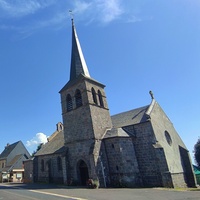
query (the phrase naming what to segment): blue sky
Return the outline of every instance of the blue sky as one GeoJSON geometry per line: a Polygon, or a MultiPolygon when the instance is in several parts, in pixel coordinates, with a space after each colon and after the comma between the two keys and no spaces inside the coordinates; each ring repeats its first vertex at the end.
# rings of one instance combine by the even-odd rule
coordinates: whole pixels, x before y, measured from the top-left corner
{"type": "Polygon", "coordinates": [[[200,135],[200,37],[200,0],[175,0],[171,1],[149,0],[96,0],[90,1],[84,0],[0,0],[0,74],[1,96],[0,101],[1,107],[0,118],[1,122],[0,131],[1,135],[0,144],[0,152],[2,152],[6,144],[21,140],[32,154],[38,143],[43,141],[55,131],[57,122],[62,121],[59,91],[69,79],[71,48],[71,22],[68,10],[73,10],[76,28],[82,48],[91,77],[106,85],[106,93],[111,115],[146,105],[151,102],[149,90],[153,91],[155,98],[167,114],[192,155],[193,147],[200,135]]]}

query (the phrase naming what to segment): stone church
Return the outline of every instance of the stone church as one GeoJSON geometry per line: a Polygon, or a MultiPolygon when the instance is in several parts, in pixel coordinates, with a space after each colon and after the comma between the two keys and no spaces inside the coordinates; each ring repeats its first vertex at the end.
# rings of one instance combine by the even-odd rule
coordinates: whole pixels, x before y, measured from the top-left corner
{"type": "Polygon", "coordinates": [[[153,96],[151,91],[151,104],[112,116],[110,115],[105,92],[105,85],[95,80],[91,77],[83,55],[73,20],[72,21],[72,42],[71,63],[70,76],[69,80],[64,87],[60,90],[63,122],[63,124],[58,122],[56,131],[36,154],[33,163],[34,181],[43,181],[69,183],[75,182],[80,185],[85,185],[88,179],[98,180],[100,187],[107,187],[111,186],[122,187],[195,187],[196,184],[189,154],[187,149],[174,127],[172,123],[153,96]]]}

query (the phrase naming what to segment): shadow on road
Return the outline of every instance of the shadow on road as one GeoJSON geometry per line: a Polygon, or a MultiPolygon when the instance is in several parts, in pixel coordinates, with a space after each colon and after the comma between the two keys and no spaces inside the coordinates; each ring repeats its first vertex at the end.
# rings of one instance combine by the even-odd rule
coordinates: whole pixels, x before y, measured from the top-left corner
{"type": "MultiPolygon", "coordinates": [[[[72,186],[62,185],[42,183],[13,183],[9,182],[11,183],[0,183],[0,190],[3,189],[25,189],[29,190],[46,189],[60,189],[58,188],[74,190],[75,189],[86,189],[90,190],[92,189],[87,187],[81,186],[72,186]]],[[[198,188],[146,188],[147,189],[155,189],[169,191],[199,191],[200,193],[200,187],[196,187],[198,188]]],[[[101,189],[109,190],[124,189],[122,188],[103,188],[101,189]]],[[[145,188],[127,188],[125,189],[140,190],[144,190],[145,188]]]]}
{"type": "Polygon", "coordinates": [[[73,189],[80,189],[85,188],[85,189],[88,187],[80,187],[61,185],[52,184],[38,183],[27,183],[29,184],[21,183],[0,183],[0,190],[2,189],[6,190],[4,189],[26,189],[31,190],[35,189],[33,190],[42,189],[56,189],[60,188],[73,189]]]}

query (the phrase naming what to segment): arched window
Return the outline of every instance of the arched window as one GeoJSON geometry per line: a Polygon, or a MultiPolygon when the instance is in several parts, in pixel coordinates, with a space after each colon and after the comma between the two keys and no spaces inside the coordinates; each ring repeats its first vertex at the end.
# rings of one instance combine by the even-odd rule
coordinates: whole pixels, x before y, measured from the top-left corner
{"type": "Polygon", "coordinates": [[[93,101],[96,105],[97,103],[96,90],[95,92],[94,88],[92,88],[92,93],[93,101]]]}
{"type": "Polygon", "coordinates": [[[75,97],[76,103],[76,107],[78,107],[82,106],[82,98],[80,90],[77,89],[76,92],[75,97]]]}
{"type": "Polygon", "coordinates": [[[99,91],[101,90],[98,90],[98,94],[100,105],[100,106],[104,107],[104,105],[101,92],[99,91]]]}
{"type": "Polygon", "coordinates": [[[44,160],[42,158],[41,163],[41,170],[43,173],[44,169],[44,160]]]}
{"type": "Polygon", "coordinates": [[[67,103],[67,111],[71,111],[73,108],[71,95],[69,94],[68,94],[66,99],[67,103]]]}
{"type": "Polygon", "coordinates": [[[60,156],[58,156],[57,159],[57,167],[59,171],[62,170],[62,160],[60,156]]]}

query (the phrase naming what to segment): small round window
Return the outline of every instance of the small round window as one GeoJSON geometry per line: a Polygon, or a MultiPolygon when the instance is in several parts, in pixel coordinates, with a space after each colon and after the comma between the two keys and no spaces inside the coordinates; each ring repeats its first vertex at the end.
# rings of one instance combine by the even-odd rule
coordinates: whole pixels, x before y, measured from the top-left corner
{"type": "Polygon", "coordinates": [[[165,137],[169,145],[171,146],[172,142],[172,140],[170,135],[166,130],[165,132],[165,137]]]}

